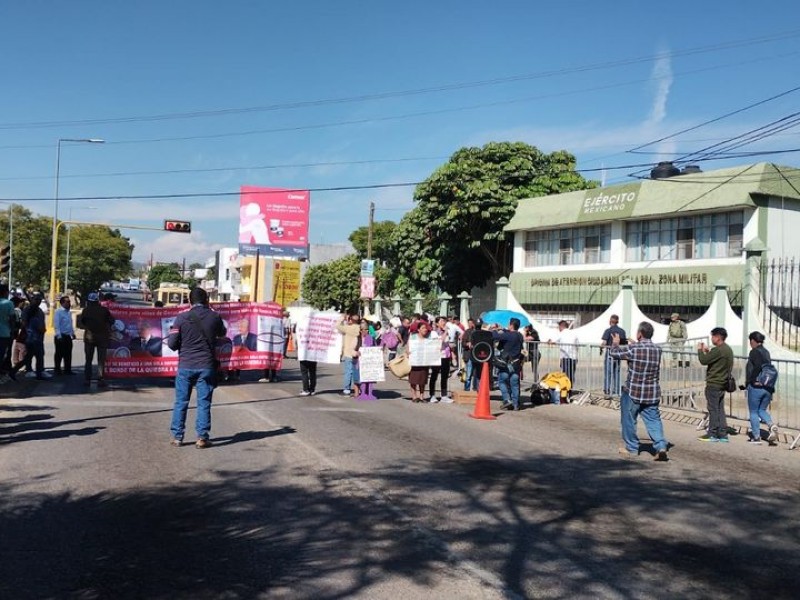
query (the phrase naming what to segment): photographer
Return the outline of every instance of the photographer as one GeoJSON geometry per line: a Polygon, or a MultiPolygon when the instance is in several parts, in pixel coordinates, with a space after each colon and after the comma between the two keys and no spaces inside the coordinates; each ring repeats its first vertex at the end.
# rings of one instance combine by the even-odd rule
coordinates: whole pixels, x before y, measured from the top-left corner
{"type": "Polygon", "coordinates": [[[507,329],[492,332],[493,338],[498,343],[497,353],[502,364],[498,366],[498,383],[503,399],[502,409],[520,411],[519,403],[520,391],[520,377],[522,365],[522,352],[524,339],[519,330],[521,321],[517,318],[511,318],[507,329]]]}

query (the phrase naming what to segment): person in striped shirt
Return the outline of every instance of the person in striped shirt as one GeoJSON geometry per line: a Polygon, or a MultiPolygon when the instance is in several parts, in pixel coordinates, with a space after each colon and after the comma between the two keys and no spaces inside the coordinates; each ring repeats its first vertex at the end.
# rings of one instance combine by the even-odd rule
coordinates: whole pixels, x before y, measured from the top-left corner
{"type": "Polygon", "coordinates": [[[639,456],[639,440],[636,427],[638,415],[641,415],[648,434],[652,441],[656,460],[667,461],[668,443],[665,439],[658,406],[661,398],[660,373],[662,350],[652,342],[654,330],[652,325],[646,321],[639,324],[636,336],[637,341],[626,346],[620,345],[620,337],[616,334],[612,335],[612,345],[608,354],[615,359],[628,361],[627,381],[622,390],[620,403],[621,421],[621,431],[624,447],[620,449],[621,453],[628,456],[639,456]]]}

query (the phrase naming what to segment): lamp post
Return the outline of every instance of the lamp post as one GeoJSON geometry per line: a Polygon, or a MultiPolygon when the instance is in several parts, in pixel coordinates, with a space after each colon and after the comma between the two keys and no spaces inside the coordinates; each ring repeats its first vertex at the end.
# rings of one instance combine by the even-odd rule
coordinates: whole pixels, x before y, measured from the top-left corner
{"type": "MultiPolygon", "coordinates": [[[[67,294],[68,286],[70,252],[71,224],[67,230],[67,235],[66,258],[65,262],[64,285],[63,290],[67,294]]],[[[78,207],[77,210],[96,210],[98,207],[90,206],[85,207],[78,207]]],[[[69,221],[72,221],[72,215],[73,207],[70,207],[69,212],[69,221]]]]}
{"type": "Polygon", "coordinates": [[[54,211],[52,227],[52,243],[51,262],[50,285],[48,316],[49,327],[52,328],[54,311],[56,288],[57,243],[57,231],[59,188],[60,164],[61,147],[63,142],[74,143],[104,143],[105,140],[96,138],[59,138],[57,142],[57,155],[55,179],[54,206],[54,211]]]}
{"type": "Polygon", "coordinates": [[[14,284],[13,281],[13,215],[14,203],[3,202],[3,204],[8,204],[9,206],[8,213],[9,211],[9,238],[8,242],[9,248],[9,260],[8,281],[9,289],[13,289],[14,284]]]}

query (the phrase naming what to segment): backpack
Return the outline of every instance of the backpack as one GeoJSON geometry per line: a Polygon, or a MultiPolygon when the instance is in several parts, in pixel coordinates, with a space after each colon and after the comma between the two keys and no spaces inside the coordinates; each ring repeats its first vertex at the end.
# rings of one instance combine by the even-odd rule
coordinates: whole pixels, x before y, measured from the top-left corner
{"type": "Polygon", "coordinates": [[[762,366],[760,371],[755,380],[756,386],[774,390],[778,375],[777,369],[775,367],[772,363],[764,363],[762,366]]]}
{"type": "Polygon", "coordinates": [[[382,335],[381,341],[382,345],[391,350],[395,350],[399,344],[399,339],[397,335],[394,331],[390,330],[382,335]]]}

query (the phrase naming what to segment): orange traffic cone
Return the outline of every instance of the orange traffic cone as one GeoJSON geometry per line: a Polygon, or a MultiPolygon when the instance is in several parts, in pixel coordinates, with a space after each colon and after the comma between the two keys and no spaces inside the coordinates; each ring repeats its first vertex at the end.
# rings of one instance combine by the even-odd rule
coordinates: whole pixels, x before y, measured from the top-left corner
{"type": "Polygon", "coordinates": [[[295,351],[294,337],[291,333],[288,338],[287,353],[291,353],[295,351]]]}
{"type": "Polygon", "coordinates": [[[490,403],[490,372],[488,361],[483,363],[475,408],[473,413],[469,414],[471,418],[487,420],[496,420],[496,417],[491,414],[490,403]]]}

